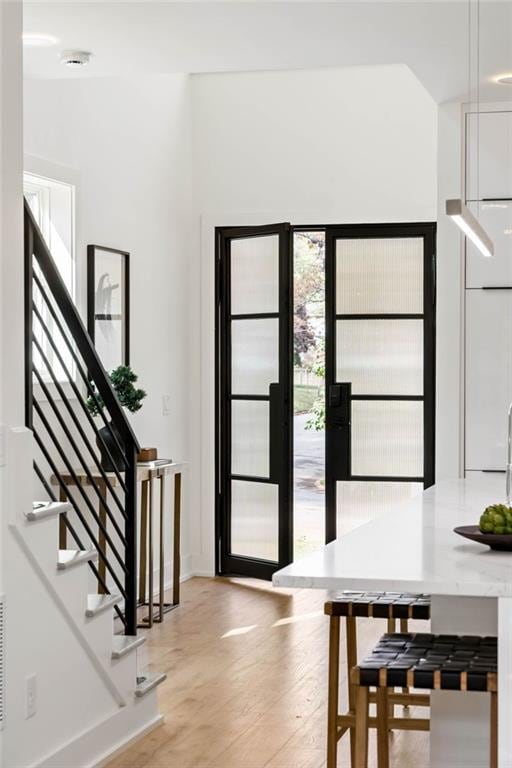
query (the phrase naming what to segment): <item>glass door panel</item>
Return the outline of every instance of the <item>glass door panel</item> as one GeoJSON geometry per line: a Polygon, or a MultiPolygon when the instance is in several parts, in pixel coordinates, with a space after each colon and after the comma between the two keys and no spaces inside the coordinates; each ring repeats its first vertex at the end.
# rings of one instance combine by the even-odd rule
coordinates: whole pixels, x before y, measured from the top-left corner
{"type": "Polygon", "coordinates": [[[423,474],[423,402],[383,400],[354,400],[352,404],[351,431],[352,443],[351,470],[352,476],[405,477],[421,478],[423,474]]]}
{"type": "Polygon", "coordinates": [[[326,524],[328,540],[364,522],[434,481],[434,288],[433,281],[435,224],[328,226],[326,234],[326,308],[327,322],[326,349],[326,524]]]}
{"type": "Polygon", "coordinates": [[[410,499],[423,491],[423,483],[405,482],[363,482],[351,480],[337,483],[337,535],[342,536],[355,528],[381,516],[394,509],[399,504],[410,499]]]}
{"type": "Polygon", "coordinates": [[[222,228],[217,230],[217,299],[218,313],[217,336],[218,382],[217,526],[219,539],[218,572],[270,578],[274,571],[292,560],[291,442],[292,437],[291,400],[291,250],[290,225],[284,224],[249,228],[222,228]]]}
{"type": "Polygon", "coordinates": [[[279,489],[277,485],[233,480],[231,486],[231,552],[235,555],[266,561],[277,562],[279,555],[279,489]]]}
{"type": "Polygon", "coordinates": [[[277,315],[276,318],[260,319],[231,319],[231,360],[232,394],[254,394],[268,395],[269,385],[279,380],[279,321],[277,315]]]}
{"type": "Polygon", "coordinates": [[[340,382],[351,381],[353,394],[408,395],[423,395],[423,324],[422,320],[354,319],[336,321],[336,380],[340,382]]]}
{"type": "Polygon", "coordinates": [[[277,313],[279,309],[279,235],[275,234],[256,238],[242,238],[231,241],[231,289],[230,293],[232,314],[263,313],[277,313]]]}
{"type": "Polygon", "coordinates": [[[378,238],[347,238],[337,239],[335,244],[336,254],[335,274],[336,286],[336,314],[368,314],[423,313],[423,242],[421,238],[378,238]]]}
{"type": "Polygon", "coordinates": [[[270,462],[269,439],[270,441],[269,403],[264,401],[240,400],[233,400],[231,406],[231,424],[232,428],[231,443],[231,470],[233,475],[248,475],[265,478],[269,478],[270,462]]]}

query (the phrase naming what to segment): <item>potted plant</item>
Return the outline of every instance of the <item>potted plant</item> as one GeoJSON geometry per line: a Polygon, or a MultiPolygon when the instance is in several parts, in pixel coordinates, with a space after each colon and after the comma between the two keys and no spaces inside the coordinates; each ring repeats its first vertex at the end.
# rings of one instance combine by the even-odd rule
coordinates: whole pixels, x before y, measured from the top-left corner
{"type": "MultiPolygon", "coordinates": [[[[109,374],[110,379],[120,404],[122,406],[132,413],[138,411],[142,406],[142,402],[146,395],[145,391],[135,386],[138,378],[130,366],[120,365],[109,374]]],[[[123,447],[122,438],[114,424],[110,421],[110,426],[103,426],[100,430],[96,441],[101,455],[101,466],[106,471],[124,471],[126,467],[124,458],[116,443],[123,447]],[[115,463],[115,468],[112,463],[112,459],[115,463]]],[[[90,396],[87,400],[87,408],[93,416],[99,415],[101,409],[105,406],[93,383],[93,389],[95,393],[95,397],[90,396]]]]}

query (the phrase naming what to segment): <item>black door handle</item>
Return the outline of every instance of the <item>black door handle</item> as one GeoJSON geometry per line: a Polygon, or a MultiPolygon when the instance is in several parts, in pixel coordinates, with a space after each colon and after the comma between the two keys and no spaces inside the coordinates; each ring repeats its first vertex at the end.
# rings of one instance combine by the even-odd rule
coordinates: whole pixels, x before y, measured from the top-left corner
{"type": "Polygon", "coordinates": [[[326,466],[327,476],[334,480],[351,480],[351,383],[333,383],[328,388],[326,415],[326,466]]]}
{"type": "Polygon", "coordinates": [[[280,483],[283,467],[283,409],[281,387],[279,383],[273,383],[269,385],[269,478],[272,483],[280,483]]]}

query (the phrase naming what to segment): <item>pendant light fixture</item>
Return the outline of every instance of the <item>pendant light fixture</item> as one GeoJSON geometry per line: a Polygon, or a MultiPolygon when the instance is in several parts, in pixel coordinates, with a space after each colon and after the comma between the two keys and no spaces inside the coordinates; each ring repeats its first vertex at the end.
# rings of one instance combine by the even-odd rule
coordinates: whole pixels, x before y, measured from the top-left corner
{"type": "MultiPolygon", "coordinates": [[[[492,257],[494,253],[494,246],[493,242],[477,219],[469,210],[461,198],[446,200],[446,213],[485,257],[492,257]]],[[[479,199],[479,168],[480,120],[480,93],[479,89],[480,77],[480,0],[476,0],[477,14],[477,37],[476,54],[477,58],[476,77],[477,81],[476,88],[477,99],[476,104],[477,108],[476,159],[477,199],[479,199]]],[[[471,102],[471,10],[472,0],[468,0],[468,65],[469,75],[468,79],[469,101],[471,102]]]]}
{"type": "Polygon", "coordinates": [[[446,201],[446,212],[463,232],[473,243],[485,257],[492,257],[494,254],[494,245],[491,239],[486,232],[461,199],[450,199],[446,201]]]}

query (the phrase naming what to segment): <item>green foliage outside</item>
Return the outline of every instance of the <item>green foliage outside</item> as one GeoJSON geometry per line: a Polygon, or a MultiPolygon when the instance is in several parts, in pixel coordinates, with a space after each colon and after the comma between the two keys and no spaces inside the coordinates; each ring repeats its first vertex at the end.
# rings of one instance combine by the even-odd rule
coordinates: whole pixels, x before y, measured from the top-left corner
{"type": "Polygon", "coordinates": [[[323,314],[324,290],[324,240],[323,233],[311,233],[300,233],[295,237],[294,250],[294,365],[306,369],[315,356],[319,335],[318,327],[315,323],[315,318],[321,318],[323,314]]]}
{"type": "MultiPolygon", "coordinates": [[[[294,248],[294,363],[296,367],[314,374],[320,379],[325,379],[324,329],[324,295],[325,291],[324,276],[324,234],[317,232],[303,232],[296,235],[294,248]]],[[[295,413],[307,413],[311,415],[305,425],[306,429],[321,431],[325,428],[324,386],[303,386],[299,385],[294,387],[295,413]]]]}
{"type": "MultiPolygon", "coordinates": [[[[317,391],[317,397],[312,405],[310,417],[305,424],[305,430],[322,431],[325,429],[325,387],[321,386],[317,391]]],[[[317,361],[312,370],[317,377],[325,381],[325,344],[323,338],[318,346],[317,353],[317,361]]]]}
{"type": "Polygon", "coordinates": [[[311,412],[318,395],[318,387],[305,385],[294,385],[294,410],[295,414],[302,414],[311,412]]]}
{"type": "MultiPolygon", "coordinates": [[[[131,412],[137,412],[142,406],[142,401],[146,396],[146,392],[142,389],[134,387],[138,377],[129,366],[120,365],[109,374],[114,390],[121,405],[131,412]]],[[[103,401],[94,384],[92,385],[96,398],[90,396],[87,400],[87,408],[93,416],[99,415],[99,409],[98,404],[103,409],[104,405],[103,401]]]]}

